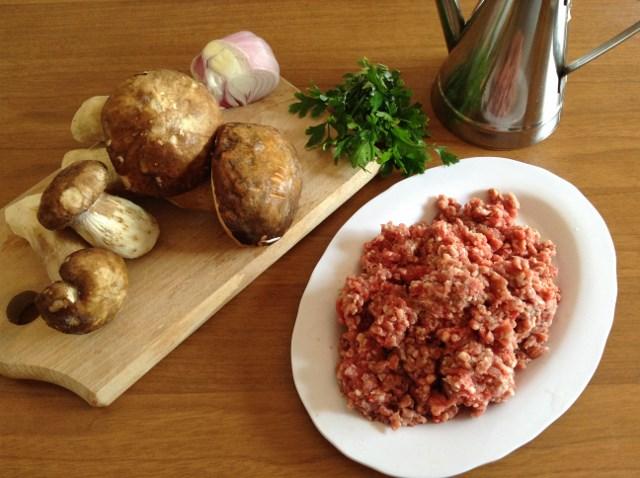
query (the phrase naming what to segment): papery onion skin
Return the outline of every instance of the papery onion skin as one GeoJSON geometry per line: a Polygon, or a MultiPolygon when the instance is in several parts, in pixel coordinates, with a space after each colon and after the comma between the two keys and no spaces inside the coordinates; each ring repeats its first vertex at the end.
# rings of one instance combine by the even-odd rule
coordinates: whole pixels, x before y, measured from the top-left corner
{"type": "Polygon", "coordinates": [[[257,101],[266,96],[277,87],[280,75],[280,68],[272,49],[265,40],[251,32],[241,31],[210,42],[204,47],[201,53],[194,58],[191,64],[191,73],[195,79],[205,84],[210,92],[223,108],[241,106],[257,101]]]}

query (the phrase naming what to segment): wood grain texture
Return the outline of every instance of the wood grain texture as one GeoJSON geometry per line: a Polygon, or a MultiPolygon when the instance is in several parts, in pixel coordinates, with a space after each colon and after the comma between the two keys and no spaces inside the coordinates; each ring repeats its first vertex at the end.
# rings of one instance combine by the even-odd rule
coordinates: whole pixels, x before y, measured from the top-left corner
{"type": "MultiPolygon", "coordinates": [[[[61,388],[37,382],[0,379],[0,476],[126,476],[367,477],[380,476],[340,455],[313,427],[295,393],[289,363],[289,341],[299,300],[312,269],[338,228],[365,202],[401,178],[374,179],[221,310],[110,407],[96,410],[61,388]]],[[[0,0],[0,204],[5,204],[54,170],[66,150],[75,147],[68,132],[68,122],[83,98],[106,91],[118,81],[137,70],[162,67],[186,70],[191,58],[207,40],[248,28],[267,38],[279,57],[283,75],[300,88],[314,81],[323,87],[333,86],[361,55],[397,67],[429,114],[428,90],[446,53],[433,1],[340,1],[258,0],[216,1],[144,1],[0,0]]],[[[640,38],[635,38],[570,76],[560,128],[547,141],[526,149],[500,153],[505,156],[541,166],[572,182],[593,202],[608,223],[617,249],[619,290],[615,321],[602,362],[589,387],[569,411],[535,440],[503,459],[468,473],[472,477],[631,477],[640,475],[640,327],[640,134],[640,38]]],[[[640,1],[606,2],[582,0],[573,2],[568,58],[575,58],[640,18],[640,1]]],[[[461,142],[432,120],[432,137],[464,156],[490,155],[494,153],[461,142]]],[[[462,1],[467,14],[475,2],[462,1]]]]}

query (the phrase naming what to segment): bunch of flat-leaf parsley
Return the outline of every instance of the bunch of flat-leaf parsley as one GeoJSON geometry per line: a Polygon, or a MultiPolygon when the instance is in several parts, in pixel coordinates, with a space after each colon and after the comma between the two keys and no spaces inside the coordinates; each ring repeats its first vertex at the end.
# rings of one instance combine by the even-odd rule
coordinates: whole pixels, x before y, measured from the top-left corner
{"type": "Polygon", "coordinates": [[[336,162],[342,157],[348,158],[353,167],[365,168],[369,162],[376,161],[381,164],[380,174],[388,174],[395,168],[407,175],[423,173],[430,157],[429,150],[435,151],[446,166],[458,161],[457,157],[443,147],[424,143],[424,138],[429,136],[427,129],[428,119],[418,103],[411,104],[412,92],[406,87],[397,70],[391,70],[383,64],[372,64],[365,58],[359,61],[361,71],[344,75],[344,82],[335,88],[324,92],[314,85],[306,93],[298,92],[294,95],[298,101],[290,105],[289,111],[303,118],[309,113],[313,119],[327,111],[326,121],[306,129],[306,134],[310,136],[306,146],[310,148],[320,147],[324,150],[333,149],[333,157],[336,162]]]}

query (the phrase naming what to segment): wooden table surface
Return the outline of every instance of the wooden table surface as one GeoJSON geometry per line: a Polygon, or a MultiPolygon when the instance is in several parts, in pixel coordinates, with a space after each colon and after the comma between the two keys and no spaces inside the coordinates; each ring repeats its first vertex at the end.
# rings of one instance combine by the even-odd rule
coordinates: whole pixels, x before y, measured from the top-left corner
{"type": "MultiPolygon", "coordinates": [[[[401,178],[396,176],[372,181],[108,408],[96,410],[68,391],[45,383],[0,378],[0,477],[100,476],[371,477],[377,474],[345,458],[316,432],[294,390],[289,359],[290,338],[299,301],[311,271],[335,232],[360,206],[401,178]]],[[[315,81],[322,87],[333,86],[363,55],[401,70],[406,81],[430,115],[428,89],[446,53],[433,1],[303,1],[297,0],[167,1],[0,0],[0,206],[6,203],[55,169],[65,151],[76,147],[67,129],[79,102],[92,95],[108,93],[117,82],[137,71],[162,67],[186,70],[192,57],[207,41],[245,28],[268,39],[280,61],[283,76],[301,88],[315,81]]],[[[551,138],[534,147],[500,154],[544,167],[575,184],[601,212],[609,227],[617,249],[619,290],[615,321],[601,364],[587,389],[566,414],[530,443],[501,460],[467,474],[476,477],[553,476],[573,477],[640,476],[640,228],[640,38],[635,38],[571,76],[567,88],[565,109],[560,127],[551,138]]],[[[609,2],[582,0],[573,3],[569,59],[585,52],[640,18],[640,3],[636,0],[609,2]]],[[[492,155],[488,151],[460,142],[433,119],[431,129],[434,138],[463,156],[492,155]]],[[[462,2],[468,14],[473,3],[462,2]]]]}

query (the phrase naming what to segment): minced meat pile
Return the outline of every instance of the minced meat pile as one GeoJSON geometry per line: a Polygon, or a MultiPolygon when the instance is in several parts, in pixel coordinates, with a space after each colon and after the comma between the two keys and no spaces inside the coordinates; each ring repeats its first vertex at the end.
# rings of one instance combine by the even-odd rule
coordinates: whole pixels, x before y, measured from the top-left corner
{"type": "Polygon", "coordinates": [[[536,230],[515,223],[520,203],[513,194],[502,195],[492,188],[486,201],[474,197],[464,206],[445,196],[438,196],[436,218],[430,223],[420,222],[410,226],[387,224],[382,226],[380,234],[364,245],[360,274],[347,278],[336,305],[340,323],[346,327],[340,338],[337,378],[349,405],[367,418],[388,424],[393,428],[449,420],[465,409],[479,416],[490,403],[500,403],[515,394],[514,372],[545,352],[549,329],[560,299],[560,292],[554,281],[558,271],[552,260],[557,250],[552,242],[542,240],[536,230]]]}

